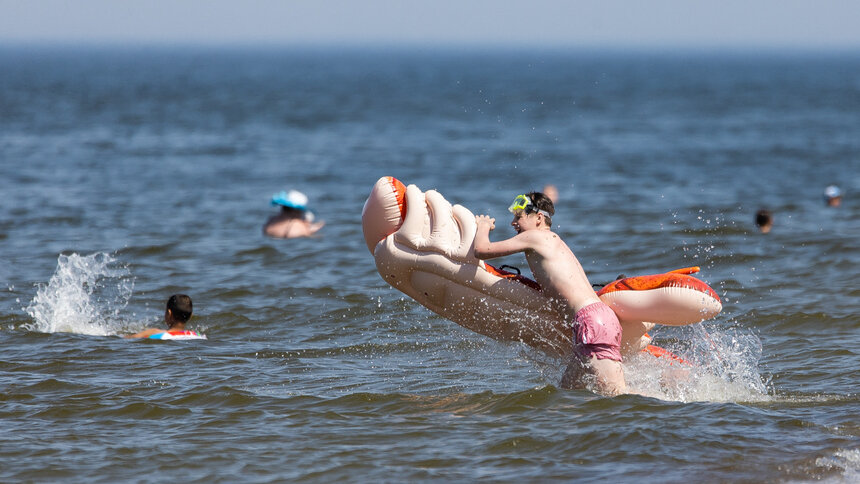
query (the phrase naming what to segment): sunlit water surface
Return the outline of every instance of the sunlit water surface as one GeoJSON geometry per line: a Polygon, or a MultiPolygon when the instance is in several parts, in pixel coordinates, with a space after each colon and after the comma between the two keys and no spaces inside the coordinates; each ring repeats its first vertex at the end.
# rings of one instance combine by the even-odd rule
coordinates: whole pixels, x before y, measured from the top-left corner
{"type": "MultiPolygon", "coordinates": [[[[363,481],[638,481],[855,482],[860,479],[858,268],[860,264],[860,57],[853,55],[640,55],[546,52],[475,52],[19,49],[0,50],[0,282],[0,481],[184,482],[363,481]],[[498,219],[494,239],[512,235],[505,209],[514,195],[554,182],[561,191],[554,223],[595,283],[694,265],[724,301],[723,314],[700,325],[653,330],[654,341],[694,363],[689,369],[641,355],[624,362],[629,385],[643,394],[611,398],[557,388],[564,364],[521,345],[495,342],[441,319],[382,281],[363,242],[359,213],[373,183],[381,175],[393,175],[498,219]],[[313,239],[272,240],[261,234],[271,194],[290,187],[304,191],[325,228],[313,239]],[[133,341],[119,337],[160,323],[169,294],[191,294],[195,310],[192,327],[209,335],[207,341],[133,341]],[[763,206],[775,211],[776,227],[766,236],[753,230],[753,213],[763,206]],[[820,194],[832,182],[847,194],[841,208],[825,208],[820,194]]],[[[502,261],[526,269],[521,255],[502,261]]]]}

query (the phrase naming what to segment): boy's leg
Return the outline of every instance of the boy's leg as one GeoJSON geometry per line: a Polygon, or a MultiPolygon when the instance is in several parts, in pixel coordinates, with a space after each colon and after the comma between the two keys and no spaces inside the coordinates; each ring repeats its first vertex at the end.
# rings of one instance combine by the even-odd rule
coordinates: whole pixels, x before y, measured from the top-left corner
{"type": "Polygon", "coordinates": [[[655,327],[655,323],[645,322],[626,322],[621,324],[622,332],[620,347],[621,355],[628,356],[633,355],[644,349],[649,344],[651,339],[646,333],[655,327]]]}
{"type": "Polygon", "coordinates": [[[578,355],[574,355],[570,360],[568,365],[563,375],[560,383],[560,387],[566,389],[586,389],[590,387],[589,376],[584,364],[578,355]]]}
{"type": "Polygon", "coordinates": [[[622,366],[620,362],[609,359],[603,359],[591,358],[588,365],[592,374],[594,379],[595,391],[603,395],[611,396],[623,394],[627,392],[622,366]]]}
{"type": "Polygon", "coordinates": [[[610,359],[584,358],[574,355],[564,373],[560,385],[564,389],[586,389],[607,396],[613,396],[626,393],[626,384],[621,363],[610,359]]]}
{"type": "MultiPolygon", "coordinates": [[[[622,328],[616,315],[610,307],[601,302],[596,302],[581,309],[573,315],[573,334],[574,340],[573,357],[563,377],[561,385],[566,388],[586,388],[604,395],[615,395],[627,392],[621,362],[620,346],[622,339],[622,328]]],[[[643,335],[646,328],[643,324],[642,331],[643,335]]]]}

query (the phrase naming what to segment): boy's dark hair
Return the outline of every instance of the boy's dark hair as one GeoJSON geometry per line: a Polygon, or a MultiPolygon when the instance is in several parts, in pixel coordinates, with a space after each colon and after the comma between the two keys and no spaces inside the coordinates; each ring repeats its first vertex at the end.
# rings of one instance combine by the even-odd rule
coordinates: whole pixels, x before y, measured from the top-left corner
{"type": "Polygon", "coordinates": [[[772,215],[771,211],[764,209],[760,209],[756,214],[755,222],[757,226],[761,227],[770,223],[772,223],[772,215]]]}
{"type": "MultiPolygon", "coordinates": [[[[552,224],[551,215],[554,215],[554,205],[551,199],[541,192],[530,192],[525,195],[530,199],[532,203],[538,210],[542,210],[550,214],[550,216],[544,215],[545,222],[549,228],[552,224]]],[[[529,206],[526,209],[528,214],[529,206]]]]}
{"type": "Polygon", "coordinates": [[[192,315],[193,312],[192,301],[189,296],[182,294],[175,294],[170,297],[167,303],[167,308],[171,313],[175,319],[184,323],[188,321],[192,315]]]}

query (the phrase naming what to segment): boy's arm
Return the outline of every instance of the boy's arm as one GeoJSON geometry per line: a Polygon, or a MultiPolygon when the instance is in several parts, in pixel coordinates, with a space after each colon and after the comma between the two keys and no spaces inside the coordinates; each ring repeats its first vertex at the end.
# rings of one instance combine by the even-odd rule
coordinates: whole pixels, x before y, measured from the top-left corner
{"type": "Polygon", "coordinates": [[[497,242],[489,242],[489,231],[494,229],[494,219],[484,215],[480,215],[476,217],[477,227],[474,242],[474,253],[476,257],[483,260],[500,257],[524,251],[531,248],[530,238],[526,232],[517,235],[509,239],[497,242]]]}

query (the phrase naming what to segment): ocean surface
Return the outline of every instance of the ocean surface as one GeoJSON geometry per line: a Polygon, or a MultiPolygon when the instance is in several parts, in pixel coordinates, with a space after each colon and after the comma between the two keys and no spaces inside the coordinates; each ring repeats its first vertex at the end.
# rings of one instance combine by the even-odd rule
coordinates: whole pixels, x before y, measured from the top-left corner
{"type": "MultiPolygon", "coordinates": [[[[34,47],[5,46],[0,55],[0,482],[615,482],[857,482],[860,478],[860,53],[609,52],[320,48],[307,49],[34,47]],[[503,343],[478,335],[432,313],[382,281],[363,240],[360,212],[374,182],[384,174],[442,193],[449,201],[498,218],[493,240],[513,235],[506,208],[515,195],[553,183],[561,190],[553,222],[595,283],[696,265],[724,302],[722,314],[701,324],[653,330],[654,342],[696,363],[688,377],[661,384],[668,368],[652,358],[632,358],[624,364],[629,386],[645,394],[610,397],[558,387],[563,364],[518,343],[503,343]],[[261,224],[277,211],[269,202],[273,193],[301,189],[324,228],[315,238],[280,240],[263,237],[261,224]],[[206,341],[127,340],[119,336],[162,324],[165,301],[173,293],[187,293],[195,301],[191,327],[209,335],[206,341]],[[775,213],[773,232],[760,235],[752,222],[759,207],[775,213]],[[822,191],[834,182],[845,192],[841,207],[826,207],[822,191]]],[[[529,272],[521,254],[501,260],[529,272]]]]}

